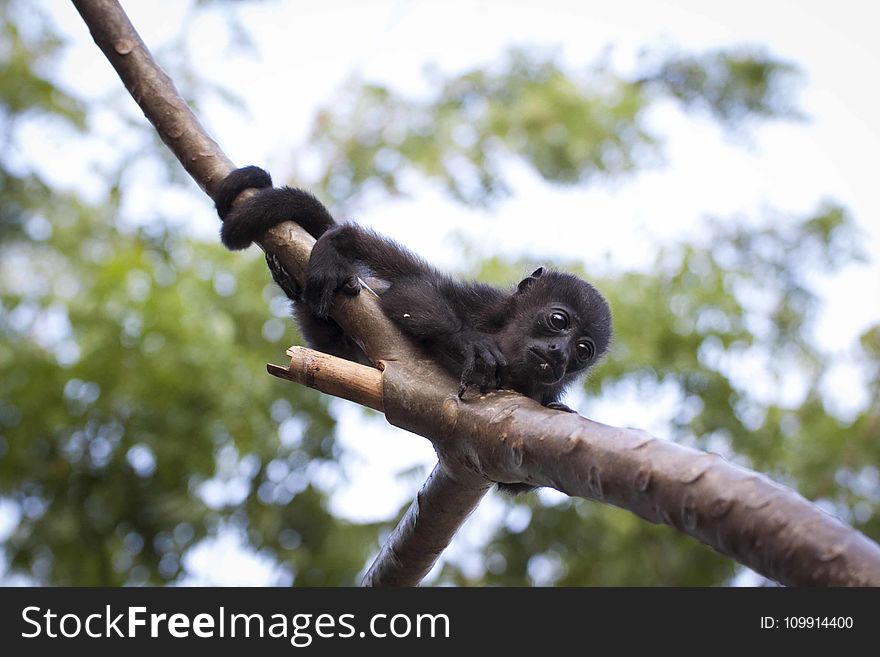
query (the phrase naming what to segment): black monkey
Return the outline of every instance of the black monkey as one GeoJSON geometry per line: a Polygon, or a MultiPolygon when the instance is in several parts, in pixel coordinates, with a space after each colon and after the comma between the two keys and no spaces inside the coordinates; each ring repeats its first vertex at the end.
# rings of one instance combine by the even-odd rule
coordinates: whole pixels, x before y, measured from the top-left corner
{"type": "MultiPolygon", "coordinates": [[[[338,224],[315,197],[294,187],[272,188],[270,175],[255,166],[234,170],[220,185],[215,197],[217,212],[224,221],[220,238],[230,250],[244,249],[268,229],[284,221],[294,220],[317,240],[308,263],[305,286],[302,290],[271,254],[266,257],[274,279],[294,303],[295,314],[306,341],[316,349],[363,363],[367,359],[354,341],[346,336],[329,315],[335,293],[359,294],[359,275],[372,275],[388,283],[379,300],[385,313],[404,333],[419,344],[446,369],[460,378],[459,398],[469,385],[477,385],[483,393],[490,388],[509,387],[551,408],[572,411],[559,401],[566,387],[585,372],[607,351],[611,336],[611,312],[605,299],[592,285],[573,275],[539,268],[508,291],[477,282],[462,282],[442,273],[400,245],[354,223],[338,224]],[[232,207],[240,191],[256,187],[256,194],[232,207]]],[[[504,484],[501,489],[515,493],[532,487],[522,484],[504,484]]]]}

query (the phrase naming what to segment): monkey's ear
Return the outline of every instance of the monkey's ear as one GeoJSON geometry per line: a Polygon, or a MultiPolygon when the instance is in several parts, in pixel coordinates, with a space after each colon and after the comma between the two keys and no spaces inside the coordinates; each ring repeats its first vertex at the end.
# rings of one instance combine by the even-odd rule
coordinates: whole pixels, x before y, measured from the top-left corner
{"type": "Polygon", "coordinates": [[[522,280],[518,285],[517,289],[517,293],[520,293],[524,291],[529,287],[542,275],[544,271],[544,267],[539,267],[534,271],[527,277],[522,280]]]}

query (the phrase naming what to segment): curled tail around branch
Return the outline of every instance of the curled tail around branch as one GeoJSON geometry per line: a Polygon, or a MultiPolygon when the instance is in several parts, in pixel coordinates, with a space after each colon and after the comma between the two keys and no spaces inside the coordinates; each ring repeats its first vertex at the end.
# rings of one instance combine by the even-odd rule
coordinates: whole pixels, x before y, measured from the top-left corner
{"type": "Polygon", "coordinates": [[[241,250],[246,248],[271,228],[286,221],[294,221],[317,239],[336,223],[324,205],[310,193],[294,187],[273,188],[271,176],[264,170],[255,166],[247,166],[233,171],[221,182],[214,196],[215,204],[218,214],[223,221],[221,239],[224,245],[231,250],[241,250]],[[256,189],[256,193],[236,203],[238,197],[245,189],[256,189]]]}

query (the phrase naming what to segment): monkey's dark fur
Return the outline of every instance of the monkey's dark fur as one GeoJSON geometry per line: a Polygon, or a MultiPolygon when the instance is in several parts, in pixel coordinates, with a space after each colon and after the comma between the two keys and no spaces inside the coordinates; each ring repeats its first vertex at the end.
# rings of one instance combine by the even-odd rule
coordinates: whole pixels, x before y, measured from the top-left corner
{"type": "MultiPolygon", "coordinates": [[[[593,286],[573,275],[539,268],[512,289],[500,289],[477,282],[461,282],[442,273],[400,245],[353,223],[338,224],[316,198],[302,190],[286,187],[273,189],[269,174],[254,166],[233,171],[221,184],[215,196],[217,212],[224,221],[220,238],[230,250],[244,249],[268,229],[284,221],[293,220],[317,239],[308,264],[305,287],[301,289],[271,254],[266,257],[273,277],[294,303],[296,317],[306,341],[316,349],[352,360],[367,362],[362,351],[329,316],[335,293],[358,294],[361,286],[357,276],[373,275],[389,283],[379,300],[385,313],[405,334],[418,343],[448,371],[460,377],[459,397],[472,384],[484,392],[491,388],[509,387],[549,407],[570,411],[560,400],[565,388],[585,372],[607,351],[611,336],[611,313],[606,300],[593,286]],[[260,191],[233,207],[239,193],[251,187],[260,191]]],[[[516,493],[532,488],[523,484],[499,484],[503,491],[516,493]]]]}

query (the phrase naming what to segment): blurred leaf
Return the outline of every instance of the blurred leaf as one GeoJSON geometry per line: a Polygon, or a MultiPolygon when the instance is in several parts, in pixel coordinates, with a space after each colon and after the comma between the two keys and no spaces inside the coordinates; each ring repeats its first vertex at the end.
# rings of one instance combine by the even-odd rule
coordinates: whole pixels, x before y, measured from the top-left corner
{"type": "Polygon", "coordinates": [[[351,204],[375,188],[393,195],[404,194],[413,171],[438,182],[453,197],[468,204],[487,205],[510,192],[503,165],[512,155],[529,164],[547,181],[560,184],[583,183],[597,176],[615,177],[662,160],[661,140],[648,129],[645,118],[649,109],[668,97],[688,108],[705,107],[725,127],[739,126],[747,120],[796,117],[788,90],[796,76],[796,67],[758,53],[726,50],[699,56],[670,55],[659,64],[645,63],[646,70],[628,79],[613,72],[604,60],[583,71],[568,72],[552,57],[515,49],[496,65],[445,78],[435,71],[429,81],[436,94],[424,99],[405,98],[384,87],[355,81],[316,119],[311,142],[322,158],[324,173],[315,184],[339,204],[351,204]]]}

